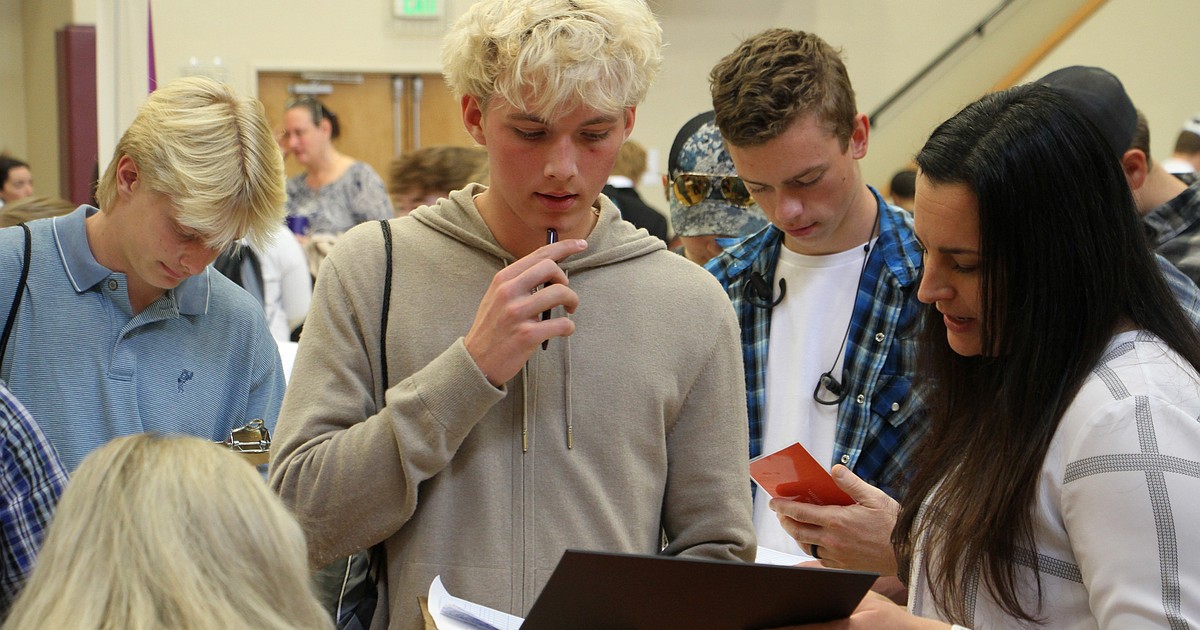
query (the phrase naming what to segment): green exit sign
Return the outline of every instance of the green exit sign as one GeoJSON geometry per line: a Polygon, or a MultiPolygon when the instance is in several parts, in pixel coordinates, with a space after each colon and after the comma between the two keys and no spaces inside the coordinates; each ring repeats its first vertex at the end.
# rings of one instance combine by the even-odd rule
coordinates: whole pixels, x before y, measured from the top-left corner
{"type": "Polygon", "coordinates": [[[393,0],[393,10],[395,17],[409,19],[435,19],[442,17],[443,7],[443,0],[393,0]]]}

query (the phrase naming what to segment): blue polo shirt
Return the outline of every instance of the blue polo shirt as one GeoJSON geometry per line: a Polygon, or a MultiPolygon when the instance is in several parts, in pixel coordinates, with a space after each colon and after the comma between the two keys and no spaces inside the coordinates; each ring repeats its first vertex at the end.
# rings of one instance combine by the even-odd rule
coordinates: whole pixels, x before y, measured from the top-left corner
{"type": "MultiPolygon", "coordinates": [[[[83,221],[99,210],[83,205],[69,215],[30,222],[33,249],[28,284],[0,372],[0,377],[36,418],[69,472],[90,452],[115,437],[146,431],[188,434],[212,440],[224,440],[232,429],[260,417],[273,431],[285,385],[280,359],[261,307],[243,290],[210,267],[171,290],[135,316],[128,297],[126,274],[109,270],[92,257],[83,221]]],[[[0,230],[0,324],[8,317],[24,257],[22,229],[15,227],[0,230]]]]}

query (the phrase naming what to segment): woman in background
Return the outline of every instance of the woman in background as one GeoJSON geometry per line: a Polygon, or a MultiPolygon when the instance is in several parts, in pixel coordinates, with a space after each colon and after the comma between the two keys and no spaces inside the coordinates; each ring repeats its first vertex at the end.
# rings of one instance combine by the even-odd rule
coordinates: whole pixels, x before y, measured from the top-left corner
{"type": "Polygon", "coordinates": [[[339,235],[355,225],[369,220],[390,219],[393,215],[392,206],[382,179],[369,165],[338,152],[332,142],[341,134],[338,117],[314,97],[304,96],[289,101],[284,118],[284,130],[281,144],[286,153],[291,153],[307,171],[287,180],[287,215],[307,218],[307,234],[326,234],[339,235]]]}
{"type": "Polygon", "coordinates": [[[919,155],[914,230],[926,251],[919,299],[928,304],[918,358],[931,427],[914,457],[915,469],[893,536],[901,571],[908,574],[910,613],[878,596],[868,596],[851,618],[821,627],[946,628],[949,623],[980,628],[1103,628],[1196,627],[1200,622],[1200,527],[1200,373],[1200,339],[1169,290],[1144,240],[1125,176],[1101,133],[1061,94],[1046,86],[1026,85],[983,97],[937,128],[919,155]]]}
{"type": "Polygon", "coordinates": [[[0,207],[34,194],[32,173],[28,164],[5,154],[0,154],[0,207]]]}
{"type": "Polygon", "coordinates": [[[332,623],[313,595],[307,563],[306,543],[300,527],[252,466],[227,449],[197,438],[143,433],[115,439],[88,456],[71,476],[29,582],[18,598],[4,628],[144,629],[157,628],[185,628],[328,629],[332,623]]]}

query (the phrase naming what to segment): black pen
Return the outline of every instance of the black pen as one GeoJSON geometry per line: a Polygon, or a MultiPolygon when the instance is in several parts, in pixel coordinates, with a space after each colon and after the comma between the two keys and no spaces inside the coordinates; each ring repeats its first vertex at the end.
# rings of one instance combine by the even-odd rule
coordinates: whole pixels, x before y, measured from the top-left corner
{"type": "MultiPolygon", "coordinates": [[[[547,244],[552,244],[557,242],[558,238],[557,231],[553,228],[547,228],[547,244]]],[[[541,320],[544,321],[550,318],[551,314],[551,310],[544,310],[541,316],[541,320]]],[[[542,341],[542,349],[545,350],[548,348],[548,339],[542,341]]],[[[543,288],[549,287],[550,283],[548,282],[543,285],[543,288]]]]}

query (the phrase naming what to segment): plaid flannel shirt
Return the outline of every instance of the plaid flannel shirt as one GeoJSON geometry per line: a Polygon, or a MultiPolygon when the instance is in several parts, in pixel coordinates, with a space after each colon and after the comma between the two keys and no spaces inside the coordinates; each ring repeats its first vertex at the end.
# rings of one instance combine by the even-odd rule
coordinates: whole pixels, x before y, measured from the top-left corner
{"type": "MultiPolygon", "coordinates": [[[[842,463],[868,482],[895,497],[910,453],[924,428],[919,399],[910,392],[915,359],[918,306],[916,295],[922,259],[915,239],[911,215],[884,202],[876,190],[868,187],[879,205],[879,237],[866,264],[855,300],[840,380],[850,391],[838,407],[833,463],[842,463]]],[[[754,306],[744,297],[751,273],[758,271],[771,287],[775,286],[774,274],[784,233],[770,226],[728,249],[706,265],[730,295],[741,327],[750,435],[750,457],[761,455],[767,359],[771,310],[754,306]]],[[[801,383],[796,386],[811,390],[813,383],[801,383]]]]}
{"type": "Polygon", "coordinates": [[[60,496],[67,482],[67,474],[54,449],[21,403],[14,398],[9,390],[0,381],[0,429],[3,438],[0,442],[0,557],[0,617],[6,616],[13,602],[31,571],[60,496]]]}
{"type": "Polygon", "coordinates": [[[1143,221],[1150,233],[1151,241],[1157,252],[1171,262],[1195,283],[1200,285],[1200,181],[1193,184],[1177,196],[1156,208],[1144,217],[1143,221]]]}
{"type": "Polygon", "coordinates": [[[1167,283],[1168,287],[1186,315],[1197,329],[1200,329],[1200,288],[1186,275],[1168,260],[1161,255],[1156,254],[1155,258],[1159,269],[1167,283]]]}

